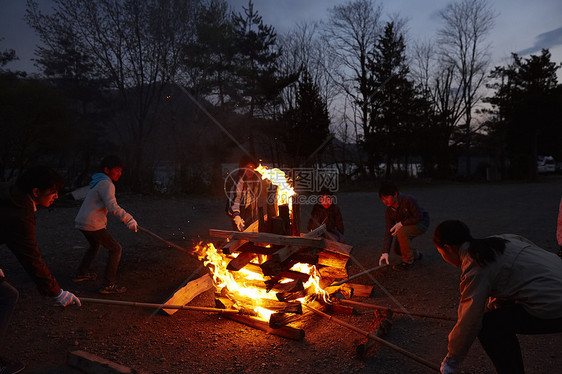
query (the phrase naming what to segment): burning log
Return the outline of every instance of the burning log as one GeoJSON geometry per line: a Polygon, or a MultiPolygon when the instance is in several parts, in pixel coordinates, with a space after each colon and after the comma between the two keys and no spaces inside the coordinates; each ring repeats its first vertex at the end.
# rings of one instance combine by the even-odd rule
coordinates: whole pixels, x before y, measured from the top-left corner
{"type": "MultiPolygon", "coordinates": [[[[187,283],[176,291],[173,296],[166,301],[164,305],[172,305],[176,304],[180,305],[184,305],[190,302],[194,298],[204,292],[212,288],[213,284],[210,274],[205,274],[205,275],[197,279],[191,281],[187,283]]],[[[169,315],[174,314],[178,309],[162,309],[169,315]]]]}
{"type": "MultiPolygon", "coordinates": [[[[285,313],[276,313],[272,314],[269,320],[269,326],[272,328],[280,328],[285,326],[293,322],[297,321],[301,321],[310,316],[314,314],[310,309],[306,309],[301,313],[302,315],[291,314],[285,313]]],[[[310,305],[319,310],[323,310],[327,307],[325,305],[317,301],[313,301],[310,305]]]]}
{"type": "Polygon", "coordinates": [[[296,292],[304,290],[303,281],[299,279],[295,280],[294,280],[284,283],[276,283],[273,287],[269,288],[267,288],[269,292],[271,290],[278,292],[279,293],[285,293],[296,292]]]}
{"type": "MultiPolygon", "coordinates": [[[[388,334],[392,326],[392,312],[390,309],[386,309],[384,313],[380,310],[375,310],[374,315],[375,315],[375,319],[372,325],[372,329],[374,330],[374,335],[382,338],[388,334]]],[[[368,352],[372,347],[376,345],[375,341],[367,338],[363,338],[363,340],[357,345],[356,349],[356,353],[359,358],[364,358],[368,352]]]]}
{"type": "Polygon", "coordinates": [[[318,253],[318,265],[327,266],[336,268],[345,269],[346,266],[349,259],[349,255],[343,255],[338,253],[327,251],[322,251],[318,253]]]}
{"type": "Polygon", "coordinates": [[[234,271],[238,271],[241,269],[253,260],[256,256],[254,253],[247,252],[243,253],[242,253],[228,263],[227,270],[234,271]]]}

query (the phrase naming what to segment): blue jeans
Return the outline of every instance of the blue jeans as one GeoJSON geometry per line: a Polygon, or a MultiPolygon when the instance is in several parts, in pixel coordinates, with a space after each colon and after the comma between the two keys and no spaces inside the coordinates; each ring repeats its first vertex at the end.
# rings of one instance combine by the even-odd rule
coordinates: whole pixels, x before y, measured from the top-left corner
{"type": "Polygon", "coordinates": [[[5,280],[0,280],[0,341],[5,341],[6,339],[2,338],[5,334],[9,321],[16,304],[19,297],[19,292],[5,280]]]}
{"type": "Polygon", "coordinates": [[[80,230],[89,242],[90,246],[86,252],[78,269],[78,274],[85,274],[90,272],[90,267],[96,256],[102,246],[109,250],[109,256],[105,272],[104,279],[105,285],[115,283],[122,250],[121,246],[105,228],[97,231],[88,231],[80,230]]]}

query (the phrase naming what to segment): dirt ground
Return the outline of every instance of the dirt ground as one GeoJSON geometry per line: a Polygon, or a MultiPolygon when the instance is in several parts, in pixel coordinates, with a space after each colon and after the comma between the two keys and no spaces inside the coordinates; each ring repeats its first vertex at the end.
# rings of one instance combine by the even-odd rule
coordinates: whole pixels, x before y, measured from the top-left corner
{"type": "MultiPolygon", "coordinates": [[[[268,334],[210,313],[179,311],[172,316],[156,313],[152,309],[85,303],[80,307],[59,308],[49,299],[42,297],[7,247],[0,247],[1,266],[10,282],[20,291],[21,297],[11,322],[1,355],[27,362],[26,373],[72,373],[65,364],[69,351],[84,350],[144,373],[429,373],[435,371],[387,347],[375,347],[364,360],[354,355],[359,334],[320,317],[314,317],[300,326],[306,333],[304,341],[295,341],[268,334]]],[[[425,256],[410,272],[397,272],[387,268],[353,281],[374,286],[372,297],[354,300],[398,308],[396,301],[409,311],[455,317],[458,300],[458,270],[443,261],[431,243],[432,230],[444,219],[457,218],[468,223],[476,237],[510,232],[523,235],[550,251],[557,251],[555,235],[558,206],[561,196],[562,176],[547,176],[535,183],[447,184],[421,183],[402,186],[402,192],[413,194],[431,214],[431,228],[413,243],[425,256]],[[393,296],[394,302],[381,287],[393,296]]],[[[124,247],[120,268],[120,283],[129,289],[127,293],[117,296],[104,296],[97,293],[101,282],[73,284],[71,280],[86,247],[86,240],[72,225],[80,204],[62,196],[53,208],[37,211],[38,241],[45,260],[63,288],[70,290],[80,297],[103,298],[152,303],[164,302],[185,281],[205,274],[205,270],[196,258],[169,247],[142,232],[133,233],[111,217],[109,229],[124,247]]],[[[140,225],[181,246],[190,247],[193,240],[208,240],[208,228],[231,229],[224,213],[224,196],[208,197],[162,198],[118,194],[118,202],[137,219],[140,225]]],[[[377,265],[382,243],[384,208],[374,188],[368,192],[340,192],[338,198],[346,228],[346,241],[354,247],[348,270],[350,276],[377,265]]],[[[411,317],[395,313],[394,323],[387,340],[438,365],[446,353],[447,336],[454,322],[411,317]]],[[[527,372],[536,374],[562,372],[562,334],[520,337],[527,372]]],[[[493,373],[493,366],[476,341],[461,368],[463,373],[493,373]]],[[[367,330],[373,319],[372,311],[358,308],[354,316],[334,315],[350,324],[367,330]]],[[[214,292],[208,291],[193,300],[190,305],[214,307],[214,292]]],[[[107,253],[102,253],[95,262],[95,271],[102,274],[107,253]]],[[[309,210],[303,208],[301,219],[305,225],[309,210]]],[[[401,260],[393,254],[390,261],[396,263],[401,260]]]]}

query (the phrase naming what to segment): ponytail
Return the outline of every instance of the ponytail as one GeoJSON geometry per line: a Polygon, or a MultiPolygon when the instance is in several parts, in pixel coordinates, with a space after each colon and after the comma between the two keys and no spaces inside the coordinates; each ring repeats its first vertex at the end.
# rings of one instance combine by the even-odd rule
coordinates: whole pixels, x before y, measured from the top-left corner
{"type": "Polygon", "coordinates": [[[467,241],[469,244],[468,254],[475,260],[477,264],[483,267],[496,260],[496,255],[504,253],[506,240],[494,237],[481,239],[476,239],[471,236],[470,230],[466,224],[458,220],[447,220],[438,225],[434,232],[433,242],[438,247],[442,247],[445,245],[461,245],[467,241]]]}

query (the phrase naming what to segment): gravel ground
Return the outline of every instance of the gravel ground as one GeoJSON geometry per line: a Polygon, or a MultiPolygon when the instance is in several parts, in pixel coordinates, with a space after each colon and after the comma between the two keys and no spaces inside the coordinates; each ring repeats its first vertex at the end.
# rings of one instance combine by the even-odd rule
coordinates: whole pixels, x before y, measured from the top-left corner
{"type": "MultiPolygon", "coordinates": [[[[297,325],[307,332],[304,341],[295,341],[268,334],[213,314],[178,310],[172,317],[150,309],[86,303],[81,307],[57,308],[50,299],[41,297],[10,251],[3,245],[0,249],[1,265],[9,280],[20,292],[21,296],[2,348],[2,355],[27,362],[27,373],[72,373],[65,364],[68,352],[83,350],[145,373],[402,373],[429,373],[435,371],[387,347],[375,347],[363,360],[355,357],[355,347],[360,337],[357,333],[320,317],[314,317],[297,325]]],[[[561,195],[562,176],[547,176],[534,183],[443,184],[427,183],[402,186],[403,192],[415,195],[431,216],[431,229],[413,243],[424,255],[424,259],[408,272],[396,272],[388,267],[353,282],[374,286],[372,297],[354,300],[398,308],[396,302],[413,312],[455,317],[458,300],[458,270],[443,261],[431,243],[432,231],[441,220],[452,218],[464,220],[471,228],[475,237],[504,233],[516,233],[527,237],[549,251],[557,251],[555,236],[557,211],[561,195]]],[[[144,233],[133,233],[111,218],[109,229],[122,244],[124,249],[120,267],[120,283],[128,287],[129,292],[118,296],[98,295],[99,282],[75,284],[70,280],[86,248],[86,240],[72,225],[80,204],[63,196],[52,209],[38,210],[38,241],[45,260],[63,288],[75,292],[78,296],[153,303],[164,302],[185,281],[205,274],[205,270],[196,258],[168,247],[144,233]]],[[[224,196],[168,198],[118,195],[119,204],[134,215],[140,225],[183,247],[190,247],[193,240],[208,240],[208,228],[231,229],[224,213],[224,196]]],[[[338,197],[346,228],[346,241],[354,247],[348,269],[350,275],[377,265],[382,243],[384,208],[374,188],[372,192],[341,192],[338,197]]],[[[447,336],[454,322],[410,317],[395,313],[393,326],[386,340],[438,365],[446,352],[447,336]]],[[[562,334],[538,336],[521,336],[521,341],[527,372],[536,374],[562,372],[562,334]]],[[[461,368],[463,373],[491,373],[494,367],[476,341],[461,368]]],[[[349,323],[366,330],[374,319],[372,311],[357,308],[355,316],[333,315],[349,323]]],[[[214,306],[214,292],[208,291],[193,300],[190,305],[214,306]]],[[[102,273],[106,256],[103,252],[94,264],[98,274],[102,273]]],[[[302,214],[303,227],[308,217],[309,209],[304,206],[302,214]]],[[[399,257],[391,256],[391,262],[400,262],[399,257]]]]}

